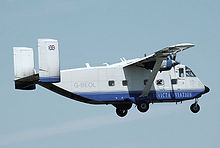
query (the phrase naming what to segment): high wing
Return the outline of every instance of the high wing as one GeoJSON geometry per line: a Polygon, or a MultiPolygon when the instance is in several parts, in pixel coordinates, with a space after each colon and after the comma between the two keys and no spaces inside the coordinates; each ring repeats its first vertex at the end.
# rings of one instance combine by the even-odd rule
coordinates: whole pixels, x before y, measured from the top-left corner
{"type": "Polygon", "coordinates": [[[146,67],[147,63],[154,63],[153,69],[152,70],[151,75],[148,80],[144,89],[140,97],[142,97],[147,96],[149,92],[155,78],[157,74],[160,69],[162,62],[167,59],[167,57],[171,55],[175,55],[179,52],[185,50],[189,48],[194,47],[194,44],[188,43],[181,43],[183,44],[179,44],[167,47],[160,50],[149,56],[133,61],[124,66],[124,68],[132,66],[145,67],[146,67]]]}

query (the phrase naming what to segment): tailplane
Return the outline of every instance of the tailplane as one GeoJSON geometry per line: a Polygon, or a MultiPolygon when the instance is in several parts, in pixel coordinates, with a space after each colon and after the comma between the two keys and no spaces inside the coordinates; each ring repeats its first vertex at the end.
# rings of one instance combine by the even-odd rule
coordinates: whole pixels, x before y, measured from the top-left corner
{"type": "Polygon", "coordinates": [[[39,70],[39,74],[36,74],[36,72],[34,66],[34,55],[33,48],[21,47],[13,47],[14,61],[14,72],[15,88],[17,89],[28,90],[32,90],[36,88],[36,83],[55,83],[60,82],[60,68],[59,57],[58,42],[57,40],[49,39],[38,39],[38,50],[39,70]]]}

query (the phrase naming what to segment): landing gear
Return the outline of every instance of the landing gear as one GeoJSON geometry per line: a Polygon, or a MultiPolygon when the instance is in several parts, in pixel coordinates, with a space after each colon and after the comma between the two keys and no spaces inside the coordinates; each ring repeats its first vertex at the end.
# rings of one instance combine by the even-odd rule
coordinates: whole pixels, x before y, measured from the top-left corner
{"type": "Polygon", "coordinates": [[[137,107],[140,112],[146,112],[149,108],[149,103],[147,102],[141,102],[137,104],[137,107]]]}
{"type": "Polygon", "coordinates": [[[118,116],[123,117],[127,115],[128,111],[127,109],[117,108],[116,107],[116,112],[118,116]]]}
{"type": "Polygon", "coordinates": [[[200,109],[200,107],[198,103],[198,101],[199,100],[195,99],[195,103],[194,103],[190,106],[190,110],[194,113],[198,113],[200,109]]]}
{"type": "Polygon", "coordinates": [[[114,104],[112,105],[116,107],[116,114],[121,117],[123,117],[127,115],[128,111],[132,106],[132,101],[131,103],[129,99],[128,101],[126,101],[122,103],[116,104],[114,104]]]}
{"type": "Polygon", "coordinates": [[[195,103],[190,106],[190,110],[194,113],[198,113],[200,109],[200,106],[197,104],[195,103]]]}

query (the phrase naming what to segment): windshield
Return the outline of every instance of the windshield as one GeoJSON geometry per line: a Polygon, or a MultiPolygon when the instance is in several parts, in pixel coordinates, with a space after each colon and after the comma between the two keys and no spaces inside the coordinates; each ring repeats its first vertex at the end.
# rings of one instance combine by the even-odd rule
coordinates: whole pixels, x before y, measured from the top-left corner
{"type": "Polygon", "coordinates": [[[186,66],[186,77],[196,77],[196,76],[189,67],[186,66]]]}

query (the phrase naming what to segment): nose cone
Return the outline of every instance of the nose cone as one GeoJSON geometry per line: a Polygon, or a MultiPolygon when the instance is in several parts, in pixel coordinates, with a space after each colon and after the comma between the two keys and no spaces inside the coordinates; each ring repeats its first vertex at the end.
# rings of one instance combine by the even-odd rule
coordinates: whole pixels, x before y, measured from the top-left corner
{"type": "Polygon", "coordinates": [[[204,94],[209,92],[210,90],[206,85],[205,87],[204,94]]]}

